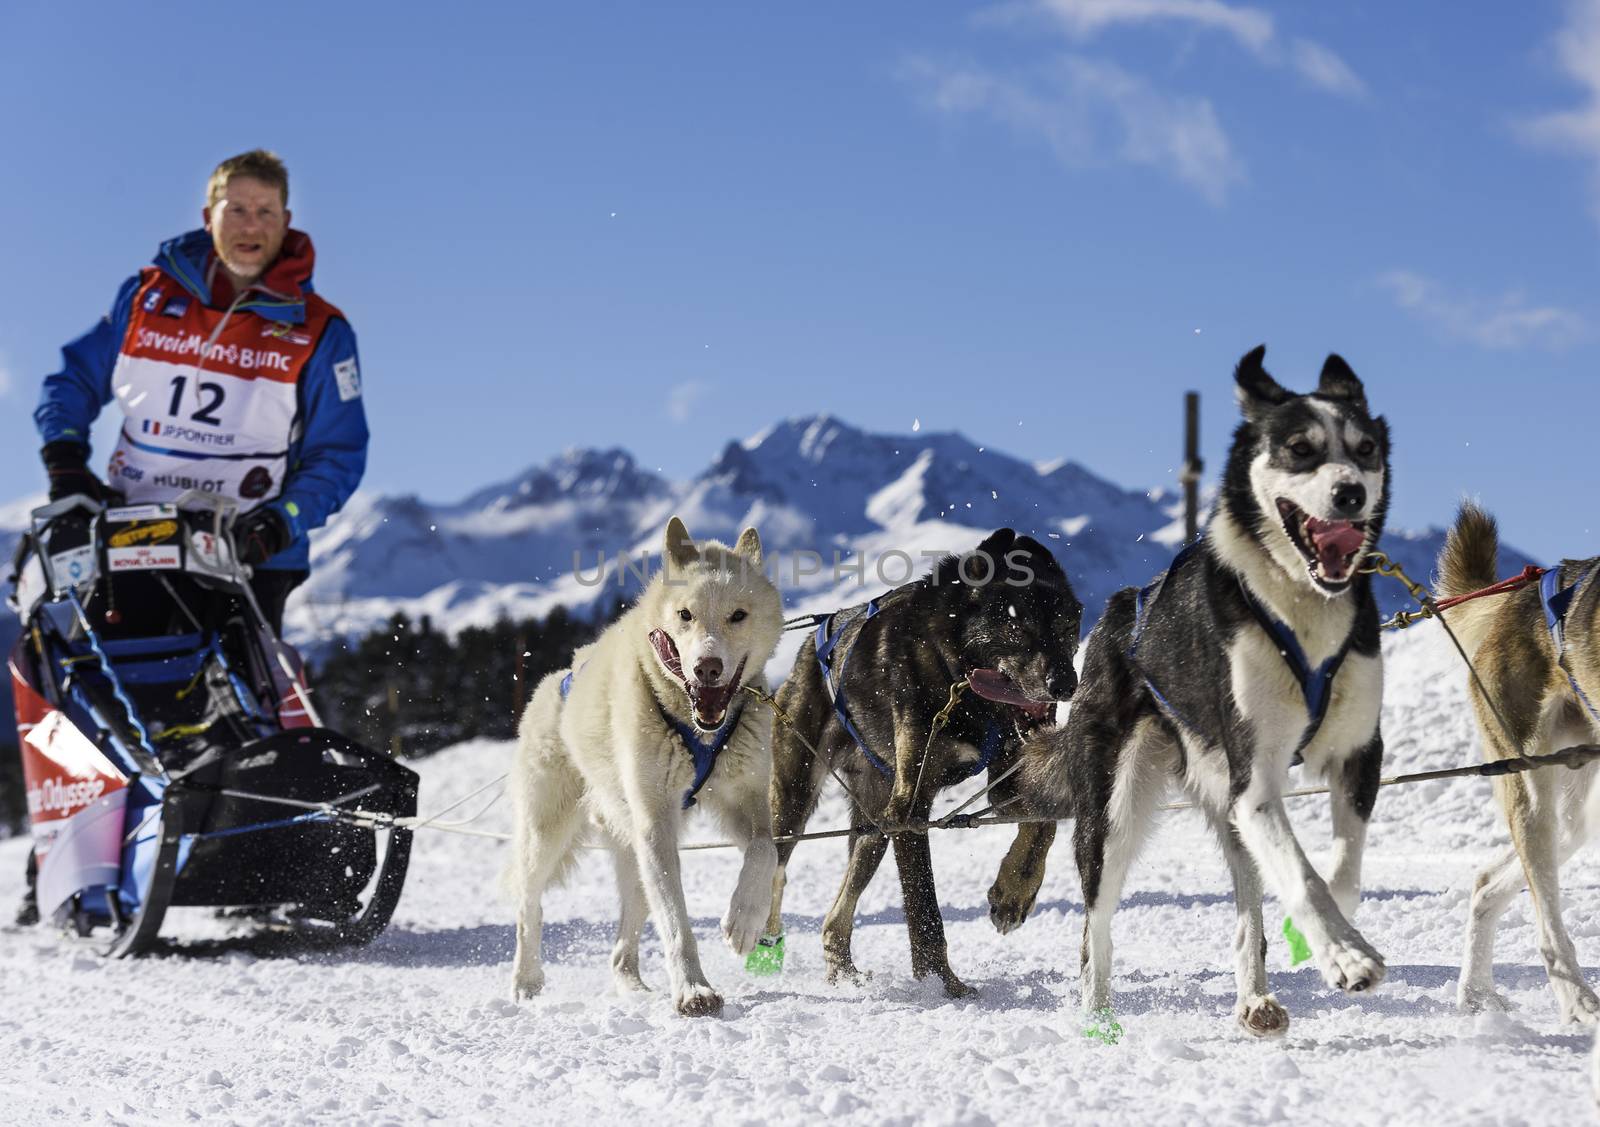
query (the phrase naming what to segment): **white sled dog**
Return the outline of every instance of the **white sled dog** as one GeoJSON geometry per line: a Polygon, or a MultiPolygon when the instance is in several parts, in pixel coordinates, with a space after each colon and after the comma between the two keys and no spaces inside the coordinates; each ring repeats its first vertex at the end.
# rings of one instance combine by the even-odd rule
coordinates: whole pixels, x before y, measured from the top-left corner
{"type": "Polygon", "coordinates": [[[744,862],[721,928],[727,943],[741,956],[753,949],[761,935],[771,898],[776,859],[769,804],[771,709],[740,688],[766,689],[762,671],[782,634],[782,599],[764,573],[759,535],[748,527],[732,549],[711,540],[696,547],[683,523],[674,516],[666,528],[662,567],[635,604],[594,643],[576,651],[571,669],[541,680],[521,721],[511,788],[516,819],[510,881],[519,901],[513,992],[518,999],[537,995],[545,982],[541,962],[542,892],[570,870],[578,844],[591,835],[612,850],[621,908],[611,967],[619,991],[643,990],[638,947],[646,915],[653,915],[664,942],[674,1004],[686,1016],[715,1015],[723,1005],[701,968],[680,875],[678,841],[684,810],[708,809],[744,851],[744,862]]]}

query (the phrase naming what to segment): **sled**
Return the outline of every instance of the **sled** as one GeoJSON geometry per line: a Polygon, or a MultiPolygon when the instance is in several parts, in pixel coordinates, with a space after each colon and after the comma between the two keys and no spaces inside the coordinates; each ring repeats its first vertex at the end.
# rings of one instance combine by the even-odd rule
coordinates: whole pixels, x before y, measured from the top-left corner
{"type": "Polygon", "coordinates": [[[14,559],[12,603],[24,627],[9,661],[37,872],[35,888],[41,918],[87,937],[105,928],[107,955],[137,956],[154,945],[169,908],[232,908],[270,928],[315,942],[363,944],[384,930],[399,900],[409,860],[412,832],[394,822],[416,814],[417,775],[389,758],[319,725],[297,654],[268,628],[236,553],[231,529],[238,505],[216,495],[190,491],[173,504],[107,507],[80,495],[37,508],[14,559]]]}

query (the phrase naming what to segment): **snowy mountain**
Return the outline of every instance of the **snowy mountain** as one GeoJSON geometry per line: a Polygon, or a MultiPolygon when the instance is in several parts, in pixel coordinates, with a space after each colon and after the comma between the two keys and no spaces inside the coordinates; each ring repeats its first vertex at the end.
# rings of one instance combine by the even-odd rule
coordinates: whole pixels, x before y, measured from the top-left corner
{"type": "MultiPolygon", "coordinates": [[[[746,524],[758,527],[791,611],[823,611],[858,602],[926,570],[933,555],[966,550],[1002,524],[1030,533],[1057,553],[1087,609],[1086,628],[1114,590],[1146,582],[1166,565],[1182,539],[1181,499],[1174,489],[1127,490],[1068,460],[1033,464],[954,433],[875,434],[825,414],[785,420],[743,441],[729,442],[697,477],[676,483],[644,468],[625,449],[572,450],[450,504],[362,492],[314,540],[312,577],[290,602],[288,636],[312,655],[337,639],[360,636],[400,611],[450,631],[507,617],[543,616],[560,604],[590,614],[637,590],[670,514],[681,514],[694,536],[732,540],[746,524]]],[[[1381,545],[1414,576],[1426,583],[1445,533],[1433,527],[1417,532],[1390,530],[1381,545]]],[[[40,496],[0,505],[0,552],[10,555],[40,496]]],[[[1408,605],[1400,585],[1384,582],[1377,587],[1385,614],[1408,605]]],[[[791,634],[768,669],[775,679],[785,675],[800,638],[791,634]]],[[[1515,549],[1504,548],[1500,570],[1507,575],[1530,561],[1515,549]]],[[[0,643],[9,647],[17,626],[0,615],[0,643]]]]}
{"type": "MultiPolygon", "coordinates": [[[[1069,460],[1037,465],[976,443],[957,433],[874,434],[826,414],[783,421],[742,442],[729,442],[701,474],[676,483],[641,468],[626,450],[574,450],[457,502],[436,505],[412,496],[359,495],[314,544],[314,575],[290,609],[290,632],[304,644],[365,632],[398,611],[429,616],[444,629],[491,622],[499,615],[543,615],[559,603],[585,611],[637,589],[641,556],[654,551],[668,516],[679,513],[695,536],[733,539],[744,525],[758,526],[769,554],[778,554],[776,578],[795,612],[822,610],[858,601],[928,567],[926,554],[965,550],[1001,524],[1032,534],[1057,552],[1092,620],[1108,596],[1122,586],[1142,584],[1165,566],[1181,540],[1181,500],[1173,490],[1127,491],[1069,460]],[[835,558],[863,563],[861,576],[833,569],[835,558]],[[636,562],[632,572],[617,565],[619,555],[636,562]]],[[[1386,534],[1383,546],[1419,580],[1429,576],[1444,533],[1437,528],[1386,534]]],[[[1405,605],[1403,589],[1387,582],[1379,588],[1386,613],[1405,605]]],[[[1530,561],[1508,547],[1500,564],[1507,573],[1530,561]]]]}

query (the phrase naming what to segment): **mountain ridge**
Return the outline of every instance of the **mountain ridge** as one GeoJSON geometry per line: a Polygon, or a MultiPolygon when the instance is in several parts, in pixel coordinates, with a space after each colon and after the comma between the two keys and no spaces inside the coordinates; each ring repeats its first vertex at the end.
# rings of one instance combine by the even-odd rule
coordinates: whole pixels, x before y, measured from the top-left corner
{"type": "MultiPolygon", "coordinates": [[[[964,552],[1001,524],[1034,536],[1057,553],[1093,623],[1106,598],[1120,587],[1142,584],[1163,568],[1182,540],[1181,495],[1170,484],[1142,492],[1123,488],[1066,456],[1035,464],[973,441],[959,432],[870,433],[826,412],[781,420],[746,438],[724,442],[701,472],[678,482],[647,470],[623,448],[571,448],[454,502],[430,503],[412,495],[359,494],[313,542],[313,576],[291,604],[288,633],[300,643],[324,642],[374,629],[397,611],[429,617],[447,631],[509,616],[541,615],[562,604],[583,614],[637,588],[636,579],[618,576],[617,560],[651,555],[669,515],[678,514],[696,537],[732,541],[747,524],[758,527],[768,554],[862,557],[869,581],[853,585],[829,575],[776,576],[791,610],[798,614],[861,601],[889,584],[873,583],[876,559],[899,549],[922,563],[924,552],[964,552]],[[591,582],[599,561],[605,560],[605,583],[591,582]]],[[[1388,531],[1382,546],[1414,577],[1426,582],[1445,533],[1440,528],[1388,531]]],[[[1399,584],[1381,584],[1377,596],[1386,615],[1408,603],[1399,584]]],[[[1502,572],[1528,561],[1517,549],[1502,546],[1502,572]]]]}

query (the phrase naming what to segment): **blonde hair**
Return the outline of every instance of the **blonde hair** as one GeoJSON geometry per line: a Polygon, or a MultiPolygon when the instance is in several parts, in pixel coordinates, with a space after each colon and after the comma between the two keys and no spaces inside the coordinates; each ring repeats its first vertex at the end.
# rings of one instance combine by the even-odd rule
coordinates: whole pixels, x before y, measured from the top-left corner
{"type": "Polygon", "coordinates": [[[222,198],[232,177],[238,175],[247,176],[279,189],[282,196],[284,206],[287,207],[289,194],[288,171],[282,160],[273,152],[262,149],[256,149],[228,158],[217,165],[208,182],[206,203],[207,207],[215,206],[218,200],[222,198]]]}

